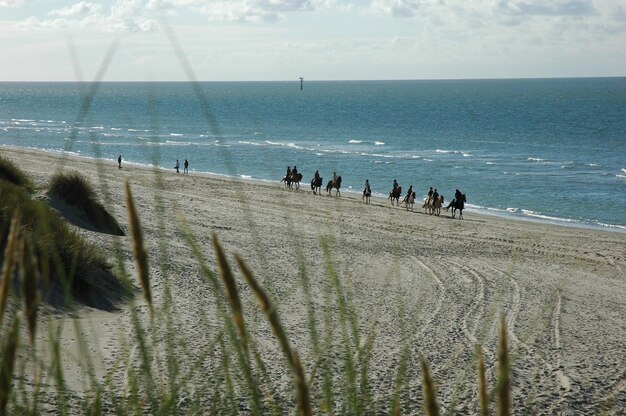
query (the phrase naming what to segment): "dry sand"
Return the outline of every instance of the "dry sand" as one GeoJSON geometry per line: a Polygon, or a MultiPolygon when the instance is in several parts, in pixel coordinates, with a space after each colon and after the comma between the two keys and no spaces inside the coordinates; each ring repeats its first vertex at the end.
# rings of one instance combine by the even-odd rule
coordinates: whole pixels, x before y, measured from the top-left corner
{"type": "MultiPolygon", "coordinates": [[[[321,240],[328,241],[333,264],[356,312],[362,336],[376,335],[370,371],[374,400],[388,404],[403,344],[410,347],[409,376],[411,381],[402,413],[421,413],[420,354],[427,358],[433,372],[442,409],[453,413],[474,414],[477,409],[474,347],[478,342],[484,346],[489,384],[494,384],[499,314],[504,314],[508,329],[513,368],[513,405],[516,414],[596,414],[609,407],[608,414],[623,414],[626,404],[626,234],[501,219],[465,212],[465,220],[453,219],[444,211],[440,218],[391,206],[387,200],[375,199],[367,206],[354,194],[335,197],[313,195],[307,185],[293,192],[278,183],[268,184],[240,181],[142,168],[125,163],[120,171],[116,164],[22,149],[1,148],[0,152],[30,174],[39,185],[44,185],[55,171],[77,170],[109,195],[113,213],[127,231],[123,184],[127,178],[131,182],[151,257],[152,286],[157,305],[163,301],[163,273],[160,264],[168,267],[180,334],[185,334],[190,352],[201,353],[206,346],[208,335],[198,327],[202,314],[212,311],[210,287],[202,276],[181,229],[180,214],[185,216],[211,269],[216,269],[210,233],[216,232],[229,255],[239,252],[248,262],[275,301],[291,341],[310,371],[311,365],[307,316],[299,270],[298,250],[303,250],[321,326],[329,288],[321,240]],[[163,198],[165,247],[160,247],[158,197],[163,198]]],[[[120,338],[129,339],[131,306],[123,306],[119,312],[106,312],[84,308],[79,313],[88,348],[96,353],[95,368],[100,377],[107,371],[124,381],[111,367],[121,360],[120,338]]],[[[274,339],[262,319],[250,317],[262,353],[279,357],[268,369],[283,396],[291,399],[290,380],[274,339]]],[[[73,362],[76,334],[69,315],[56,312],[46,318],[47,325],[66,322],[62,338],[69,387],[81,395],[85,379],[73,362]]],[[[117,237],[81,230],[91,240],[109,251],[117,237]]],[[[128,270],[134,270],[129,236],[119,240],[128,270]]],[[[147,320],[146,308],[139,295],[132,306],[147,320]]],[[[256,309],[250,293],[242,291],[247,312],[256,309]]],[[[337,327],[337,343],[343,342],[337,327]]]]}

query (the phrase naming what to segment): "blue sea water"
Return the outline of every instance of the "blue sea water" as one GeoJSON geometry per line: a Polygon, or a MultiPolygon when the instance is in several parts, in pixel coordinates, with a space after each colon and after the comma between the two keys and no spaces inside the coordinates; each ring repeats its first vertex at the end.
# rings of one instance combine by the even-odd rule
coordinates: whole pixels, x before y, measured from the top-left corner
{"type": "Polygon", "coordinates": [[[469,208],[487,213],[573,225],[596,226],[619,231],[626,231],[626,78],[575,79],[412,81],[305,81],[303,91],[297,82],[117,83],[0,83],[0,145],[20,146],[115,160],[121,153],[125,163],[153,164],[172,169],[176,159],[189,159],[191,171],[279,182],[288,166],[297,165],[307,182],[318,169],[325,181],[336,171],[343,178],[342,187],[359,193],[367,177],[375,194],[387,195],[395,178],[405,189],[411,184],[421,198],[432,185],[449,200],[457,187],[467,195],[469,208]]]}

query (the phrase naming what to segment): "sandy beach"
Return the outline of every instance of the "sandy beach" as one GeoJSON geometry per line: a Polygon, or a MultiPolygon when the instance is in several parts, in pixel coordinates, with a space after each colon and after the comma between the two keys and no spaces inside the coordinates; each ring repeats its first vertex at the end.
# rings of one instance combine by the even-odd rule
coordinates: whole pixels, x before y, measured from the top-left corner
{"type": "MultiPolygon", "coordinates": [[[[187,223],[210,270],[217,270],[211,235],[216,233],[233,265],[235,252],[245,259],[274,302],[293,348],[299,352],[311,385],[318,383],[307,312],[307,291],[300,276],[304,270],[309,280],[319,337],[329,336],[340,352],[345,332],[354,344],[373,343],[368,371],[373,409],[388,409],[399,365],[407,347],[407,388],[401,391],[402,414],[422,414],[420,355],[426,358],[432,370],[442,411],[454,414],[476,414],[478,410],[475,345],[483,345],[489,386],[494,387],[499,320],[502,313],[507,324],[512,366],[512,394],[514,414],[622,414],[626,406],[626,233],[508,220],[465,212],[463,221],[444,211],[440,217],[424,214],[419,203],[412,212],[375,197],[368,206],[358,195],[345,193],[338,197],[312,194],[306,179],[300,190],[287,190],[282,183],[261,183],[151,169],[124,163],[122,170],[114,163],[25,149],[1,147],[0,154],[16,162],[42,189],[55,171],[78,171],[94,185],[124,230],[128,230],[123,182],[129,180],[137,205],[150,258],[152,292],[158,309],[167,300],[164,288],[170,283],[176,333],[187,342],[178,351],[201,359],[202,378],[211,378],[211,353],[219,327],[213,290],[187,241],[181,219],[187,223]],[[343,330],[328,267],[337,274],[361,340],[353,340],[353,329],[343,330]]],[[[61,339],[68,388],[75,397],[86,394],[88,376],[76,359],[76,331],[82,331],[87,349],[92,352],[96,378],[113,380],[124,391],[128,376],[121,366],[135,350],[130,311],[137,311],[145,324],[150,318],[140,293],[116,312],[82,307],[74,314],[52,311],[41,317],[38,354],[45,358],[47,333],[64,323],[61,339]]],[[[272,332],[260,314],[253,295],[238,276],[248,329],[267,365],[267,375],[275,397],[287,403],[294,400],[291,377],[272,332]]],[[[136,279],[130,238],[79,230],[88,239],[110,253],[118,245],[128,272],[136,279]]],[[[198,406],[200,414],[209,413],[211,397],[208,393],[198,406]]],[[[41,399],[53,404],[53,394],[41,399]]],[[[315,409],[319,406],[319,397],[312,397],[315,409]]],[[[196,399],[202,392],[188,393],[196,399]]],[[[285,405],[293,415],[294,405],[285,405]]]]}

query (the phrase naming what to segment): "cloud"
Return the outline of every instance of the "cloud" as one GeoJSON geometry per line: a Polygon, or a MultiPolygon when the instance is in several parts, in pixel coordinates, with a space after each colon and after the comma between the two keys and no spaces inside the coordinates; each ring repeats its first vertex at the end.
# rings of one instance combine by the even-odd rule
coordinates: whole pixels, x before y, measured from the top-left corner
{"type": "Polygon", "coordinates": [[[322,7],[327,7],[334,2],[331,0],[216,0],[212,1],[198,0],[149,0],[147,4],[147,8],[153,10],[172,10],[183,7],[205,15],[211,20],[226,21],[253,22],[275,22],[284,18],[285,13],[313,11],[322,7]]]}
{"type": "Polygon", "coordinates": [[[68,17],[72,17],[83,16],[99,12],[101,11],[101,5],[87,2],[81,2],[75,4],[71,6],[60,9],[56,9],[49,12],[48,15],[55,16],[68,17]]]}
{"type": "Polygon", "coordinates": [[[158,22],[146,13],[143,0],[117,0],[105,14],[101,5],[88,2],[80,2],[68,7],[53,10],[48,12],[48,16],[57,16],[51,19],[41,19],[33,15],[17,25],[23,29],[64,29],[87,30],[111,33],[146,32],[158,30],[158,22]]]}
{"type": "Polygon", "coordinates": [[[507,10],[515,14],[527,15],[531,16],[535,15],[552,16],[576,16],[591,15],[596,12],[591,0],[566,0],[546,2],[545,0],[525,0],[523,1],[513,1],[504,6],[507,10]]]}
{"type": "Polygon", "coordinates": [[[0,0],[0,7],[16,7],[20,5],[26,1],[24,0],[0,0]]]}

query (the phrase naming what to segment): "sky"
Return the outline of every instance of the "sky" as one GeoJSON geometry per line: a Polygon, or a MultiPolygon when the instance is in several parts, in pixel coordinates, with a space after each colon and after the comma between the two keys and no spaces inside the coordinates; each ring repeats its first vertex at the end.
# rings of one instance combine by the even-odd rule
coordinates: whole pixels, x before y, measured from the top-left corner
{"type": "Polygon", "coordinates": [[[459,79],[626,76],[626,0],[108,0],[81,1],[41,0],[0,0],[0,81],[224,81],[319,80],[459,79]]]}

